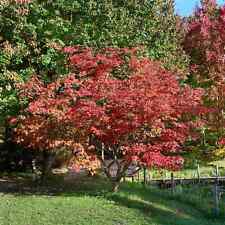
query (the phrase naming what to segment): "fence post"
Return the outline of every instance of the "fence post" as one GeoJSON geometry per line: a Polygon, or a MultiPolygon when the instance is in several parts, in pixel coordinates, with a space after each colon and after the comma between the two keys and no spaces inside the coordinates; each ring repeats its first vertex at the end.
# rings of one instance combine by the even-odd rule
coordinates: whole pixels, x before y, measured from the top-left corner
{"type": "Polygon", "coordinates": [[[198,183],[200,183],[201,174],[200,173],[200,167],[198,163],[197,165],[197,171],[198,183]]]}
{"type": "Polygon", "coordinates": [[[148,181],[151,182],[151,171],[148,171],[148,181]]]}
{"type": "Polygon", "coordinates": [[[144,180],[143,183],[145,187],[146,184],[146,168],[144,166],[143,172],[144,180]]]}
{"type": "Polygon", "coordinates": [[[218,176],[216,179],[215,177],[215,181],[213,189],[214,203],[214,215],[217,217],[219,214],[219,191],[218,180],[218,176]]]}
{"type": "Polygon", "coordinates": [[[165,171],[165,178],[163,179],[167,180],[167,171],[165,171]]]}
{"type": "Polygon", "coordinates": [[[219,175],[219,167],[217,163],[216,168],[216,176],[218,179],[219,175]]]}
{"type": "Polygon", "coordinates": [[[171,191],[173,195],[174,193],[175,185],[174,178],[174,174],[175,173],[171,172],[171,191]]]}

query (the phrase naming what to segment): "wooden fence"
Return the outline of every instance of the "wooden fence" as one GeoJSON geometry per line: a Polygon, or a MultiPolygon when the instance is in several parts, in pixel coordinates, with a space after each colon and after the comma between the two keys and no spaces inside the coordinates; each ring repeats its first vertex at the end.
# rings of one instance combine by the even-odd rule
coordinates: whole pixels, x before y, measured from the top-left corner
{"type": "Polygon", "coordinates": [[[215,176],[205,177],[201,176],[199,165],[197,168],[197,177],[189,178],[178,178],[174,177],[174,173],[172,172],[171,171],[170,178],[166,178],[156,179],[152,178],[147,169],[143,168],[141,173],[141,169],[135,174],[132,173],[132,168],[129,169],[127,174],[124,178],[126,181],[126,177],[130,177],[132,180],[132,182],[136,181],[137,182],[142,182],[144,186],[145,185],[154,185],[163,188],[171,189],[172,195],[175,191],[175,189],[177,185],[187,185],[200,184],[204,186],[205,185],[212,185],[213,199],[214,205],[213,207],[214,215],[217,216],[220,214],[220,208],[219,208],[221,197],[225,192],[225,176],[220,176],[219,173],[219,168],[220,167],[216,166],[215,171],[216,171],[215,176]]]}

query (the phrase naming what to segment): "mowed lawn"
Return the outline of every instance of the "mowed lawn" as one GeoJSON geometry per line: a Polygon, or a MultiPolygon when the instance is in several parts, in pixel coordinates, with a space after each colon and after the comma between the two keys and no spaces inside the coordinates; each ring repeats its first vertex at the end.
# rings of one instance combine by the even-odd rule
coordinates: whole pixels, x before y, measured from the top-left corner
{"type": "Polygon", "coordinates": [[[167,192],[154,188],[145,188],[140,184],[132,184],[126,183],[121,186],[121,190],[115,194],[109,193],[109,187],[106,182],[98,178],[89,178],[82,181],[71,183],[67,186],[60,185],[55,187],[54,191],[48,190],[48,187],[33,187],[33,189],[25,188],[21,192],[5,193],[1,193],[0,200],[0,225],[221,225],[225,224],[225,217],[215,220],[210,214],[187,201],[182,201],[181,198],[176,198],[169,196],[167,192]]]}

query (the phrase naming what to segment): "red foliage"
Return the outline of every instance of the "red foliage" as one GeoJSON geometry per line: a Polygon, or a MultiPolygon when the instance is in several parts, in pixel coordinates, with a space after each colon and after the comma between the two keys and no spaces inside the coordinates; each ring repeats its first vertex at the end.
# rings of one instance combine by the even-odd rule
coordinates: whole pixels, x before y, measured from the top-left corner
{"type": "Polygon", "coordinates": [[[19,125],[15,130],[17,142],[33,148],[52,150],[57,147],[64,146],[75,149],[78,142],[83,145],[82,151],[98,157],[98,150],[104,147],[106,154],[113,155],[129,164],[134,161],[147,166],[174,169],[179,169],[184,159],[178,156],[182,145],[191,132],[194,124],[189,122],[190,116],[203,114],[205,110],[200,104],[203,93],[201,89],[192,89],[187,86],[181,88],[174,75],[164,69],[157,63],[145,58],[139,59],[136,55],[137,49],[105,49],[100,52],[95,52],[89,48],[71,47],[64,50],[69,54],[71,67],[74,73],[46,86],[39,81],[34,79],[27,83],[22,90],[21,94],[28,97],[30,101],[24,118],[19,120],[19,125]],[[129,79],[116,79],[112,75],[125,69],[129,79]]]}
{"type": "Polygon", "coordinates": [[[162,68],[159,64],[148,59],[138,59],[135,55],[135,51],[130,51],[127,49],[113,50],[111,55],[108,49],[102,54],[95,54],[89,49],[85,49],[71,57],[71,64],[77,68],[82,65],[84,69],[78,68],[82,71],[81,76],[92,76],[83,82],[79,90],[79,94],[80,98],[70,112],[70,116],[76,126],[86,131],[89,135],[94,134],[95,137],[103,143],[106,149],[113,149],[117,148],[115,154],[122,155],[128,160],[136,159],[140,162],[148,166],[152,166],[165,167],[171,169],[178,169],[181,165],[183,161],[180,157],[173,157],[168,155],[179,152],[181,144],[185,141],[190,132],[190,126],[191,124],[182,120],[184,115],[190,113],[196,115],[204,113],[205,109],[199,105],[202,94],[202,90],[198,89],[194,90],[188,87],[180,88],[175,76],[162,68]],[[118,80],[112,77],[110,73],[120,65],[125,63],[120,55],[124,52],[130,54],[129,66],[130,78],[125,80],[118,80]],[[76,62],[85,58],[88,53],[88,60],[92,61],[92,69],[86,69],[86,62],[82,64],[76,62]],[[75,57],[76,61],[72,61],[75,57]]]}
{"type": "Polygon", "coordinates": [[[184,44],[185,51],[190,55],[191,63],[191,73],[193,80],[206,89],[206,94],[207,104],[214,109],[207,118],[209,129],[214,132],[217,132],[217,136],[221,137],[225,135],[225,131],[224,127],[225,123],[224,111],[225,101],[225,78],[224,74],[225,68],[225,6],[219,7],[213,0],[203,1],[202,6],[196,11],[195,15],[189,23],[188,21],[188,28],[184,44]]]}
{"type": "Polygon", "coordinates": [[[66,148],[74,153],[76,163],[81,167],[85,166],[86,168],[91,167],[99,167],[93,155],[89,150],[87,144],[87,138],[66,118],[66,114],[70,109],[72,101],[76,101],[75,93],[71,85],[80,83],[71,75],[64,79],[58,80],[53,83],[46,85],[35,77],[33,77],[25,84],[18,86],[20,93],[20,99],[27,99],[29,103],[28,107],[23,110],[20,116],[18,116],[17,121],[13,118],[9,121],[12,126],[18,125],[14,128],[15,137],[15,141],[27,148],[42,151],[46,150],[51,151],[55,151],[66,148]]]}
{"type": "Polygon", "coordinates": [[[225,6],[221,7],[217,7],[214,0],[210,0],[203,3],[202,7],[197,10],[195,15],[193,19],[188,23],[188,29],[184,43],[185,51],[191,56],[191,60],[201,82],[210,82],[208,81],[219,82],[224,81],[224,77],[223,73],[225,66],[225,53],[224,49],[225,45],[225,6]]]}
{"type": "Polygon", "coordinates": [[[221,138],[218,142],[219,145],[224,146],[225,144],[225,138],[221,138]]]}

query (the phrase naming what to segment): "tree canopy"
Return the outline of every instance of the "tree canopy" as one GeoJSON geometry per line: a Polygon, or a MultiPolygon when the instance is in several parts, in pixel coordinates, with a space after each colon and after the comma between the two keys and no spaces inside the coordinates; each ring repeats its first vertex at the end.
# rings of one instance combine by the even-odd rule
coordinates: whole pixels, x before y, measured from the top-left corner
{"type": "Polygon", "coordinates": [[[84,157],[90,157],[84,161],[92,163],[97,159],[102,161],[108,178],[115,179],[110,174],[110,165],[108,168],[98,152],[105,151],[109,158],[118,165],[116,180],[118,182],[132,162],[145,166],[172,169],[179,169],[182,165],[183,161],[179,154],[186,139],[191,136],[191,132],[194,127],[194,123],[190,121],[193,116],[198,116],[205,113],[205,109],[201,104],[201,98],[203,93],[201,89],[192,89],[188,86],[181,88],[175,75],[165,69],[158,63],[144,57],[137,57],[139,48],[107,48],[100,50],[76,46],[63,49],[68,55],[72,72],[68,77],[59,79],[47,86],[35,78],[20,87],[20,97],[29,99],[29,103],[21,115],[11,120],[12,125],[16,124],[15,133],[15,140],[26,147],[42,151],[55,151],[60,147],[65,147],[84,157]],[[116,79],[114,74],[123,71],[128,75],[128,79],[116,79]]]}

